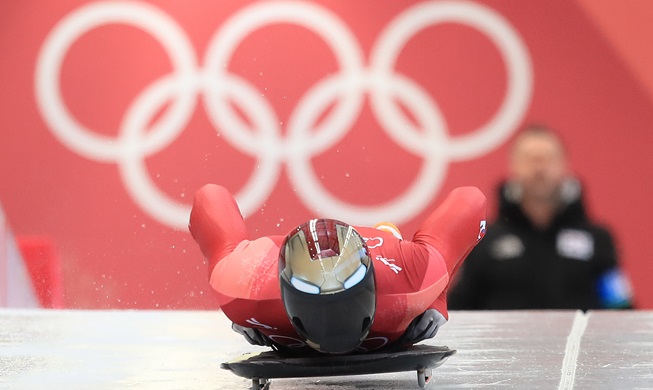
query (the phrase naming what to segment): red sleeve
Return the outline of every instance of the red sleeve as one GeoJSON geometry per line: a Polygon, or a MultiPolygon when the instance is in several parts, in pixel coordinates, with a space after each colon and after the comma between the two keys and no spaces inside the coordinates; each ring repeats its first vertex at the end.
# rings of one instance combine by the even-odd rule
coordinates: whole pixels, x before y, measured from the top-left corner
{"type": "Polygon", "coordinates": [[[481,227],[486,218],[486,197],[477,187],[461,187],[453,190],[442,203],[425,221],[415,234],[412,242],[429,244],[441,253],[447,265],[447,269],[451,277],[471,250],[481,238],[481,227]]]}
{"type": "Polygon", "coordinates": [[[212,272],[218,261],[233,251],[239,243],[247,238],[247,230],[240,211],[234,198],[225,188],[214,184],[207,184],[197,191],[190,216],[189,229],[191,234],[199,246],[202,252],[209,262],[209,274],[212,272]]]}
{"type": "MultiPolygon", "coordinates": [[[[460,187],[452,191],[443,202],[424,222],[413,237],[413,242],[430,245],[441,254],[446,265],[449,276],[449,281],[453,280],[455,274],[462,263],[484,234],[486,215],[486,197],[477,187],[460,187]]],[[[448,318],[445,290],[431,306],[448,318]]]]}

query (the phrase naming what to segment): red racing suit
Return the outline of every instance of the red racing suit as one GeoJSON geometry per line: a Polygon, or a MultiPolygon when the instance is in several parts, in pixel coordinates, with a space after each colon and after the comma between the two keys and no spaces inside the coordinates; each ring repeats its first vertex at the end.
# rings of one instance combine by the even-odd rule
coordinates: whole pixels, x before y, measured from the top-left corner
{"type": "MultiPolygon", "coordinates": [[[[453,190],[439,206],[426,219],[411,240],[403,240],[386,231],[368,227],[354,227],[365,240],[374,263],[377,300],[375,318],[368,337],[361,346],[363,350],[374,350],[390,344],[399,339],[413,319],[432,307],[448,318],[446,294],[449,283],[467,255],[485,233],[486,199],[480,190],[474,187],[462,187],[453,190]]],[[[276,343],[288,347],[303,347],[304,343],[294,329],[286,314],[280,291],[278,262],[279,250],[285,236],[270,236],[249,240],[244,222],[236,202],[230,193],[222,186],[207,184],[196,193],[188,228],[208,261],[211,287],[216,291],[221,309],[230,320],[243,327],[257,329],[276,343]]]]}

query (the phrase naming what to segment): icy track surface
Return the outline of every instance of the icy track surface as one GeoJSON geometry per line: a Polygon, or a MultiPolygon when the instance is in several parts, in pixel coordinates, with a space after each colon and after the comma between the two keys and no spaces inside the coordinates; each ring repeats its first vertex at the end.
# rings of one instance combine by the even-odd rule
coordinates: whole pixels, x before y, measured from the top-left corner
{"type": "MultiPolygon", "coordinates": [[[[264,349],[251,346],[230,329],[230,322],[221,312],[199,311],[90,311],[0,310],[0,389],[249,389],[250,381],[220,369],[220,363],[245,353],[264,349]]],[[[505,389],[582,389],[653,388],[653,312],[550,312],[452,312],[450,321],[429,344],[448,346],[459,351],[433,372],[432,389],[492,388],[505,389]]],[[[408,389],[417,388],[415,372],[363,376],[273,380],[271,389],[301,390],[408,389]]]]}

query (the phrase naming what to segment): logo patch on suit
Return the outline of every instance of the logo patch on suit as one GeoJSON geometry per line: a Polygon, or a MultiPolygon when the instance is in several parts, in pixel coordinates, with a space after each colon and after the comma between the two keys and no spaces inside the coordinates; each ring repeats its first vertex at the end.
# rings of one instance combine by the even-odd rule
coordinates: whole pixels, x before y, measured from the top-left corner
{"type": "Polygon", "coordinates": [[[586,261],[592,257],[594,253],[594,239],[588,232],[580,230],[570,229],[564,229],[558,234],[556,247],[559,254],[564,257],[586,261]]]}
{"type": "Polygon", "coordinates": [[[522,242],[516,235],[511,234],[507,234],[500,237],[493,243],[491,250],[493,257],[498,260],[504,260],[516,258],[521,256],[524,254],[525,250],[524,244],[522,242]]]}
{"type": "Polygon", "coordinates": [[[481,220],[480,222],[480,226],[479,233],[477,239],[478,240],[480,241],[485,235],[486,233],[486,227],[487,223],[486,220],[481,220]]]}
{"type": "Polygon", "coordinates": [[[403,269],[401,267],[395,264],[395,259],[391,259],[380,256],[376,256],[376,260],[377,260],[381,262],[387,266],[396,274],[398,274],[403,269]]]}
{"type": "Polygon", "coordinates": [[[619,268],[614,268],[600,276],[598,283],[598,291],[603,307],[608,308],[621,308],[629,306],[632,298],[632,288],[628,279],[619,268]]]}
{"type": "Polygon", "coordinates": [[[370,249],[371,249],[379,247],[383,245],[383,238],[379,237],[370,237],[372,238],[363,237],[364,240],[369,250],[370,249]]]}

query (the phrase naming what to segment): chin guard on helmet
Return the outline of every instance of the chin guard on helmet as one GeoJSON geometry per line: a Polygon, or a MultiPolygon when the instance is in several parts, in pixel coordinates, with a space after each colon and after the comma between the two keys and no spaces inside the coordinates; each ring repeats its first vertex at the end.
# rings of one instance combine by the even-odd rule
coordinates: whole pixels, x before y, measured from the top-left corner
{"type": "Polygon", "coordinates": [[[279,275],[282,298],[289,319],[298,333],[312,348],[325,353],[346,353],[355,349],[367,336],[372,325],[376,306],[375,284],[373,266],[365,241],[354,228],[345,223],[330,219],[314,219],[297,227],[286,238],[281,248],[279,260],[279,275]]]}

